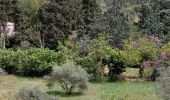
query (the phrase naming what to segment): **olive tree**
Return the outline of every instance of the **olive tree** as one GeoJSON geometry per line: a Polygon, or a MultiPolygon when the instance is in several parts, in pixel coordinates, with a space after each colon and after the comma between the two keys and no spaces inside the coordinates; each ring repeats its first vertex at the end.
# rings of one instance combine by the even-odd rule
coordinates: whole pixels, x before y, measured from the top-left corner
{"type": "Polygon", "coordinates": [[[68,63],[61,65],[63,66],[57,67],[55,66],[54,70],[50,76],[49,79],[49,84],[53,84],[55,81],[59,82],[60,86],[63,88],[66,93],[66,94],[70,95],[72,94],[74,89],[77,88],[79,89],[79,92],[83,92],[84,89],[85,91],[88,87],[88,75],[84,69],[80,66],[76,65],[72,62],[66,62],[68,63]]]}

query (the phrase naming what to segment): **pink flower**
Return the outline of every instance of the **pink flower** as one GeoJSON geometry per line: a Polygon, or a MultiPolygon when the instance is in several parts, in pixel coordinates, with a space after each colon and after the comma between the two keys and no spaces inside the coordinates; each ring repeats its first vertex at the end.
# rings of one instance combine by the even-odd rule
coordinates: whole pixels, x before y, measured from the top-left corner
{"type": "Polygon", "coordinates": [[[10,28],[6,28],[6,32],[8,33],[12,30],[10,28]]]}
{"type": "Polygon", "coordinates": [[[154,65],[158,68],[162,67],[161,66],[161,60],[157,59],[156,61],[155,59],[154,65]]]}
{"type": "Polygon", "coordinates": [[[163,52],[161,52],[160,55],[160,59],[163,60],[167,59],[167,53],[163,52]]]}
{"type": "Polygon", "coordinates": [[[139,40],[136,40],[132,42],[132,43],[134,47],[138,47],[140,44],[139,40]]]}
{"type": "Polygon", "coordinates": [[[160,44],[161,41],[160,38],[154,35],[149,35],[151,36],[147,36],[148,39],[157,43],[158,44],[160,44]]]}
{"type": "Polygon", "coordinates": [[[141,65],[142,68],[146,68],[150,67],[151,63],[152,62],[148,60],[144,60],[141,65]]]}

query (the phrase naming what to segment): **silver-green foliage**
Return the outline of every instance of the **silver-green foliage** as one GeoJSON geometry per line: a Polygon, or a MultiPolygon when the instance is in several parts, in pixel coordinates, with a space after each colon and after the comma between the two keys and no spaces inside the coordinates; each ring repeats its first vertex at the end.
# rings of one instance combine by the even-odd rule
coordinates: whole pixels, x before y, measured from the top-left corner
{"type": "Polygon", "coordinates": [[[159,78],[159,85],[156,90],[156,94],[165,100],[170,100],[170,85],[169,87],[170,83],[170,67],[169,67],[162,72],[160,77],[159,78]]]}
{"type": "Polygon", "coordinates": [[[23,87],[20,91],[17,96],[17,100],[58,100],[56,97],[52,96],[49,95],[42,92],[36,87],[23,87]]]}
{"type": "Polygon", "coordinates": [[[67,62],[67,63],[59,67],[56,67],[52,73],[50,78],[49,79],[49,83],[54,83],[55,81],[59,82],[61,86],[64,90],[66,93],[67,94],[71,95],[74,89],[77,88],[79,89],[79,92],[82,92],[88,88],[88,75],[84,69],[80,66],[76,65],[72,62],[67,62]]]}

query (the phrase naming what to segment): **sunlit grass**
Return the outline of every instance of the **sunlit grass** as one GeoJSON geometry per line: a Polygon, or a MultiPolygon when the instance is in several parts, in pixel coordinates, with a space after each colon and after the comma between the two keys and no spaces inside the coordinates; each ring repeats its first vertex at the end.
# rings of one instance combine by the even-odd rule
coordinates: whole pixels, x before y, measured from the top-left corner
{"type": "Polygon", "coordinates": [[[13,76],[4,76],[0,77],[0,100],[15,100],[15,96],[16,94],[19,90],[21,88],[24,86],[39,86],[41,90],[48,93],[49,94],[55,95],[59,97],[59,100],[159,100],[161,99],[157,97],[154,92],[156,84],[157,83],[151,82],[126,82],[108,83],[91,83],[88,90],[83,94],[76,93],[72,96],[66,96],[64,92],[59,85],[57,85],[51,89],[50,89],[46,86],[46,82],[44,80],[35,78],[24,78],[13,76]]]}

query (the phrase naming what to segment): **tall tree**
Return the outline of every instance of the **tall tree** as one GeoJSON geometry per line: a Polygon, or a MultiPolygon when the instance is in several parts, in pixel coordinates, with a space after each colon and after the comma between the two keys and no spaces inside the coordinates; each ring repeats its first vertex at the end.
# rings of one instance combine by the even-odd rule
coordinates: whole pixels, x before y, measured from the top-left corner
{"type": "Polygon", "coordinates": [[[93,31],[96,24],[96,18],[97,20],[100,15],[101,15],[101,11],[100,7],[96,1],[97,0],[82,0],[82,7],[83,15],[84,27],[83,31],[84,29],[84,32],[80,34],[83,36],[87,35],[91,37],[94,37],[95,35],[93,31]]]}
{"type": "Polygon", "coordinates": [[[50,0],[52,1],[41,6],[39,14],[41,23],[42,23],[43,29],[42,27],[41,33],[44,34],[45,46],[50,48],[51,49],[56,49],[57,46],[59,41],[62,41],[70,35],[76,28],[76,23],[78,23],[77,18],[79,15],[77,13],[79,9],[78,10],[79,4],[79,0],[50,0]]]}
{"type": "Polygon", "coordinates": [[[6,39],[6,33],[5,31],[7,22],[11,22],[15,23],[15,29],[17,29],[19,25],[19,23],[18,23],[20,16],[19,18],[20,11],[18,7],[18,2],[20,1],[16,0],[0,0],[0,10],[1,8],[0,15],[0,19],[1,25],[3,30],[2,31],[4,38],[3,43],[4,41],[3,45],[4,43],[4,47],[5,49],[6,41],[5,43],[6,39]]]}
{"type": "Polygon", "coordinates": [[[104,13],[102,20],[102,24],[101,25],[106,28],[104,28],[104,32],[109,33],[109,42],[112,47],[122,48],[122,42],[124,39],[128,39],[130,35],[131,27],[132,23],[131,25],[131,20],[130,20],[131,18],[129,14],[129,12],[128,14],[124,8],[124,3],[116,0],[114,0],[113,5],[110,9],[106,10],[108,11],[104,13]]]}
{"type": "Polygon", "coordinates": [[[139,25],[141,27],[142,31],[143,31],[148,34],[153,34],[161,37],[165,40],[163,41],[168,41],[168,38],[170,41],[170,23],[169,25],[170,21],[170,9],[169,4],[170,6],[170,0],[149,0],[148,2],[142,5],[140,12],[141,13],[139,25]]]}
{"type": "Polygon", "coordinates": [[[40,21],[39,20],[39,12],[40,6],[44,3],[45,0],[20,0],[20,2],[18,6],[22,9],[21,11],[22,13],[21,18],[19,22],[20,23],[20,27],[18,29],[18,33],[19,33],[15,38],[15,42],[19,44],[23,41],[29,41],[33,46],[38,47],[44,47],[43,42],[43,38],[42,38],[40,33],[41,25],[40,21]],[[43,1],[43,3],[41,2],[43,1]]]}

